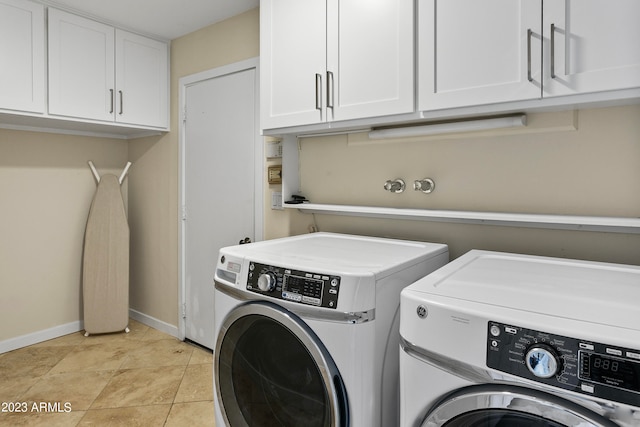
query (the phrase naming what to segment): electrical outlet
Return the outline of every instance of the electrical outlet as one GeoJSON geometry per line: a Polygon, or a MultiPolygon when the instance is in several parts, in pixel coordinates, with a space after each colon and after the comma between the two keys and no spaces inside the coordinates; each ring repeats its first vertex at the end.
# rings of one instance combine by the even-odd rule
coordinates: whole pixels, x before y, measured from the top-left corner
{"type": "Polygon", "coordinates": [[[273,141],[269,141],[266,143],[266,147],[265,152],[266,152],[266,156],[268,159],[275,158],[281,158],[282,156],[282,141],[280,140],[275,140],[273,141]]]}
{"type": "Polygon", "coordinates": [[[272,193],[271,191],[271,209],[276,210],[283,210],[282,193],[283,192],[277,192],[273,191],[272,193]]]}

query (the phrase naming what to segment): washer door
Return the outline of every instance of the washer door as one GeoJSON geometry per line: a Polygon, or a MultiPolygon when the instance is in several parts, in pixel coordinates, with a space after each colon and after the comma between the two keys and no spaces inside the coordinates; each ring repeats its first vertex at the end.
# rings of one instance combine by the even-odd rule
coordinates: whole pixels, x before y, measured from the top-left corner
{"type": "Polygon", "coordinates": [[[461,389],[444,398],[427,416],[421,427],[507,427],[511,426],[530,427],[619,427],[617,424],[575,403],[553,395],[517,386],[481,385],[461,389]]]}
{"type": "Polygon", "coordinates": [[[347,397],[342,379],[332,358],[315,333],[296,315],[275,304],[253,301],[239,306],[230,312],[223,322],[216,344],[214,370],[217,397],[227,424],[232,427],[247,426],[297,426],[314,427],[347,426],[349,422],[347,397]]]}

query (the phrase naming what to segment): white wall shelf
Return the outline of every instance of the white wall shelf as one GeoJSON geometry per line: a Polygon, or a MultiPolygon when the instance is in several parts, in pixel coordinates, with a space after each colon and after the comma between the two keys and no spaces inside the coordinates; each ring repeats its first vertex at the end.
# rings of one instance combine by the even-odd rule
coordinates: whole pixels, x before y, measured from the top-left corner
{"type": "Polygon", "coordinates": [[[285,204],[286,208],[299,210],[304,213],[313,213],[378,218],[474,224],[534,228],[617,233],[640,234],[640,218],[560,215],[491,212],[412,209],[364,206],[320,204],[305,203],[303,204],[290,205],[285,204]]]}

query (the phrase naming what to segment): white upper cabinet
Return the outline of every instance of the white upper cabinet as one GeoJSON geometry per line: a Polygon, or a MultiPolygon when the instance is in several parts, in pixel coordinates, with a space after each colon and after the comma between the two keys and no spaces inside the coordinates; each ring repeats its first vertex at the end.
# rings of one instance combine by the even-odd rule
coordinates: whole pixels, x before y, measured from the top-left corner
{"type": "Polygon", "coordinates": [[[640,2],[636,0],[544,0],[544,36],[548,43],[544,59],[545,65],[545,77],[543,87],[545,97],[640,87],[640,2]]]}
{"type": "Polygon", "coordinates": [[[326,80],[326,0],[262,0],[260,7],[260,32],[261,128],[274,128],[316,123],[326,120],[326,113],[324,97],[326,93],[323,89],[326,80]]]}
{"type": "Polygon", "coordinates": [[[332,0],[328,2],[328,45],[327,60],[328,86],[327,103],[333,114],[333,120],[344,120],[414,112],[414,0],[332,0]]]}
{"type": "Polygon", "coordinates": [[[15,110],[36,113],[43,113],[45,108],[45,34],[44,7],[40,4],[22,0],[0,0],[0,75],[0,109],[15,110]]]}
{"type": "Polygon", "coordinates": [[[166,43],[129,33],[89,19],[49,8],[49,114],[76,118],[115,122],[126,124],[166,128],[168,124],[168,48],[166,43]]]}
{"type": "Polygon", "coordinates": [[[168,127],[168,47],[166,43],[121,30],[117,29],[115,34],[116,74],[117,103],[115,120],[120,123],[139,124],[160,127],[168,127]]]}
{"type": "Polygon", "coordinates": [[[262,128],[269,129],[414,112],[414,17],[413,0],[310,0],[303,2],[296,0],[262,0],[261,6],[261,98],[262,128]]]}
{"type": "Polygon", "coordinates": [[[423,111],[494,104],[512,101],[525,101],[570,95],[629,89],[640,87],[640,26],[637,21],[640,16],[640,2],[635,0],[509,0],[418,0],[419,109],[423,111]]]}
{"type": "Polygon", "coordinates": [[[541,24],[542,0],[419,0],[418,4],[419,110],[431,110],[541,98],[541,24]]]}
{"type": "Polygon", "coordinates": [[[49,114],[107,121],[113,121],[115,81],[114,28],[110,26],[78,16],[50,8],[48,12],[49,58],[49,114]]]}

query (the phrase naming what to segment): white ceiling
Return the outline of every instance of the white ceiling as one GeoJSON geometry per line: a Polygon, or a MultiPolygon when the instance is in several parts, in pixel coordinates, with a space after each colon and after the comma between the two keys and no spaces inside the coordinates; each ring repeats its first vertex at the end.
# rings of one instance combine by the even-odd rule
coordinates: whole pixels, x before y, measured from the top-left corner
{"type": "Polygon", "coordinates": [[[243,12],[258,6],[260,0],[44,0],[46,4],[54,7],[57,5],[64,9],[78,12],[114,25],[145,34],[171,40],[243,12]]]}

